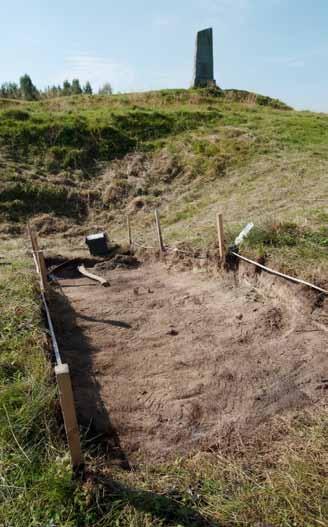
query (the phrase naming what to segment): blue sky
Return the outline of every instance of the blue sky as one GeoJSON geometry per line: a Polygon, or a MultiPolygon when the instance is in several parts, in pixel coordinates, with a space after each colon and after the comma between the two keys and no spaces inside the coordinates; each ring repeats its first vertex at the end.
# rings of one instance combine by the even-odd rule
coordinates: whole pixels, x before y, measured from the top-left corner
{"type": "Polygon", "coordinates": [[[84,81],[88,79],[95,88],[107,81],[111,82],[115,92],[181,87],[188,87],[191,81],[196,30],[212,26],[214,30],[215,73],[220,87],[245,89],[279,98],[297,108],[328,112],[328,0],[167,0],[163,1],[147,0],[56,0],[52,2],[37,0],[6,2],[2,1],[0,23],[1,44],[0,65],[0,83],[9,80],[17,80],[22,73],[29,73],[38,87],[77,77],[84,81]]]}

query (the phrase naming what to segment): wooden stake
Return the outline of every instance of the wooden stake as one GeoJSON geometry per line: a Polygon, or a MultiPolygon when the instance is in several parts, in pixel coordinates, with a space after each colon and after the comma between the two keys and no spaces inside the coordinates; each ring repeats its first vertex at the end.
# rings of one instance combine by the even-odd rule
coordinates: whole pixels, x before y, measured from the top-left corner
{"type": "Polygon", "coordinates": [[[217,214],[217,227],[218,231],[219,251],[221,261],[224,261],[225,257],[225,249],[224,234],[223,219],[223,215],[224,214],[221,213],[217,214]]]}
{"type": "Polygon", "coordinates": [[[38,246],[37,241],[35,237],[35,235],[31,228],[29,223],[27,223],[27,228],[31,243],[32,248],[32,252],[35,265],[37,273],[40,273],[39,263],[37,251],[38,250],[37,248],[38,246]]]}
{"type": "Polygon", "coordinates": [[[37,253],[40,272],[41,278],[41,287],[44,292],[46,292],[48,288],[48,274],[43,252],[39,250],[37,253]]]}
{"type": "Polygon", "coordinates": [[[31,228],[29,223],[27,223],[27,229],[29,237],[31,242],[32,248],[34,251],[34,242],[32,236],[31,228]]]}
{"type": "Polygon", "coordinates": [[[130,221],[130,217],[128,214],[127,218],[127,222],[128,236],[129,243],[130,247],[131,247],[133,243],[132,238],[131,226],[130,221]]]}
{"type": "Polygon", "coordinates": [[[31,234],[31,238],[34,249],[37,253],[40,249],[39,248],[38,239],[37,235],[33,229],[30,229],[31,234]]]}
{"type": "Polygon", "coordinates": [[[63,415],[66,434],[71,456],[72,467],[77,468],[83,464],[83,458],[81,448],[79,431],[72,388],[68,364],[62,364],[55,367],[55,372],[59,390],[61,407],[63,415]]]}
{"type": "Polygon", "coordinates": [[[155,217],[157,230],[159,245],[161,253],[162,252],[166,251],[165,250],[163,241],[161,228],[159,215],[158,210],[159,209],[155,209],[155,217]]]}

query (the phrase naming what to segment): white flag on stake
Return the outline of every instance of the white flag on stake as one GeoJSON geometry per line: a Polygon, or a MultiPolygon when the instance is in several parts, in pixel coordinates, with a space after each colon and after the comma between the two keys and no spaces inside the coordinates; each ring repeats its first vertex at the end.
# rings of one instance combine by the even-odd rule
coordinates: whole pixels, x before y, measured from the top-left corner
{"type": "Polygon", "coordinates": [[[252,229],[253,229],[254,225],[253,223],[250,223],[245,226],[245,227],[241,232],[237,238],[236,238],[234,243],[235,243],[236,246],[239,246],[248,235],[252,229]]]}

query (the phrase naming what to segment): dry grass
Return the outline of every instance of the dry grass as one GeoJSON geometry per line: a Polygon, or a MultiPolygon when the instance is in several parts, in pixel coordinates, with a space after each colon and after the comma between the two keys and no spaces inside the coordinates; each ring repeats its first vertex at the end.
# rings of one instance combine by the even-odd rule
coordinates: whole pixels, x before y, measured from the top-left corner
{"type": "MultiPolygon", "coordinates": [[[[87,482],[72,481],[63,442],[53,417],[56,396],[51,383],[49,363],[43,354],[40,306],[29,263],[26,271],[26,247],[17,236],[21,236],[26,218],[38,214],[35,220],[40,230],[44,229],[43,248],[69,256],[85,249],[84,237],[87,232],[107,229],[112,240],[127,240],[125,214],[133,200],[143,199],[146,205],[143,209],[134,208],[132,220],[133,236],[150,245],[156,244],[152,207],[160,206],[165,241],[171,244],[183,241],[205,250],[216,241],[215,215],[219,209],[224,212],[227,241],[231,241],[246,222],[253,221],[257,227],[242,250],[253,256],[266,253],[268,264],[323,283],[327,280],[328,196],[328,116],[259,107],[250,100],[239,103],[184,90],[175,92],[124,95],[111,98],[74,98],[19,104],[20,108],[31,114],[32,127],[37,131],[39,117],[46,127],[56,118],[71,131],[81,116],[92,130],[105,129],[112,120],[131,138],[151,167],[139,183],[143,196],[138,195],[132,179],[139,174],[125,174],[126,161],[99,165],[91,177],[74,168],[77,152],[66,145],[56,156],[64,154],[68,169],[49,174],[40,158],[17,160],[2,154],[0,161],[1,189],[17,190],[17,182],[23,181],[30,193],[27,203],[22,192],[2,203],[3,227],[1,255],[12,262],[10,266],[1,266],[0,283],[1,404],[2,408],[0,443],[1,455],[1,489],[0,522],[5,526],[120,526],[144,527],[214,525],[230,526],[319,527],[327,525],[328,510],[327,417],[325,408],[318,409],[312,416],[302,414],[292,421],[279,419],[262,437],[260,431],[251,445],[242,445],[233,451],[198,454],[165,466],[141,466],[129,473],[108,467],[108,460],[95,445],[85,441],[88,463],[87,482]],[[58,218],[49,207],[31,207],[30,195],[54,198],[51,191],[59,186],[83,193],[88,209],[80,223],[58,218]],[[112,203],[102,202],[107,189],[117,179],[122,179],[130,191],[112,203]],[[155,133],[145,139],[145,123],[155,133]],[[8,212],[16,211],[15,221],[8,221],[8,212]],[[56,226],[66,231],[61,234],[50,233],[56,226]],[[109,178],[107,170],[118,168],[109,178]]],[[[17,107],[17,101],[0,101],[3,111],[17,107]]],[[[10,130],[20,132],[29,121],[20,121],[10,130]]]]}
{"type": "Polygon", "coordinates": [[[1,250],[10,265],[1,266],[0,281],[0,350],[0,402],[2,409],[0,443],[1,457],[0,524],[18,527],[52,525],[64,527],[86,527],[114,525],[118,527],[211,526],[253,526],[292,527],[325,526],[328,515],[328,463],[327,448],[328,432],[326,407],[318,407],[310,413],[276,419],[259,430],[246,444],[241,440],[228,450],[195,454],[166,465],[140,465],[129,472],[111,466],[108,458],[96,444],[85,440],[84,449],[87,459],[86,480],[82,482],[71,477],[66,449],[55,418],[56,395],[51,378],[51,368],[43,347],[44,339],[40,315],[40,305],[31,261],[23,257],[27,247],[17,240],[3,243],[1,250]]]}
{"type": "Polygon", "coordinates": [[[314,234],[311,243],[280,246],[253,242],[246,248],[253,257],[266,251],[268,262],[280,268],[316,280],[326,280],[327,251],[325,242],[328,219],[328,181],[326,176],[328,161],[328,119],[326,115],[275,109],[275,102],[239,92],[228,93],[224,98],[204,91],[169,90],[149,93],[119,95],[112,97],[70,97],[23,104],[27,119],[18,121],[5,115],[0,134],[6,142],[23,137],[32,158],[14,159],[8,153],[0,158],[0,184],[2,191],[0,206],[6,236],[21,230],[7,227],[10,219],[16,225],[35,214],[50,214],[53,227],[40,226],[53,237],[57,218],[60,231],[63,223],[72,226],[65,233],[65,238],[78,236],[83,226],[91,230],[98,224],[118,240],[126,238],[124,214],[133,213],[134,229],[140,231],[149,245],[153,240],[153,208],[160,206],[166,240],[170,243],[185,241],[202,248],[216,241],[215,216],[218,209],[224,212],[228,243],[246,222],[253,221],[259,230],[271,229],[271,225],[291,223],[314,234]],[[26,140],[31,136],[44,152],[44,157],[36,155],[35,147],[26,140]],[[50,156],[55,157],[55,166],[46,168],[50,156]],[[54,143],[53,132],[60,133],[60,144],[54,143]],[[89,151],[91,138],[93,149],[89,151]]]}

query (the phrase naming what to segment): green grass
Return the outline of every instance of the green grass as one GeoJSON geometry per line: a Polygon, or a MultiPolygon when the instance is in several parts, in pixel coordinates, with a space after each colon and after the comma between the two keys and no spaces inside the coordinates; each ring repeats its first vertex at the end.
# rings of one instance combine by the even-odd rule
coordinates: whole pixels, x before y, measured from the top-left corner
{"type": "Polygon", "coordinates": [[[25,269],[31,262],[22,260],[1,268],[0,295],[0,404],[1,408],[0,443],[1,456],[0,525],[40,525],[43,520],[49,523],[51,516],[62,508],[61,499],[72,484],[68,463],[63,460],[64,446],[58,435],[57,424],[55,420],[55,391],[52,378],[49,358],[45,349],[45,341],[35,280],[30,269],[25,269]]]}
{"type": "MultiPolygon", "coordinates": [[[[48,214],[63,221],[68,219],[78,226],[92,224],[103,225],[117,241],[126,237],[125,214],[134,197],[145,201],[145,208],[132,214],[133,236],[154,245],[153,206],[160,206],[164,238],[167,243],[184,242],[205,251],[216,244],[216,212],[224,211],[227,242],[232,242],[246,222],[253,221],[256,227],[241,249],[249,256],[266,255],[267,263],[282,270],[325,284],[327,280],[328,242],[328,115],[292,111],[278,101],[240,91],[228,91],[223,94],[205,90],[163,90],[144,94],[129,94],[110,97],[70,97],[30,103],[0,100],[0,218],[9,232],[18,233],[28,218],[39,216],[42,228],[48,214]],[[136,153],[142,158],[134,172],[126,155],[136,153]]],[[[113,468],[94,444],[84,438],[83,445],[87,461],[87,481],[72,478],[62,426],[59,417],[57,393],[41,315],[39,294],[30,260],[15,256],[15,262],[0,266],[0,523],[6,527],[90,527],[121,526],[144,527],[214,525],[231,526],[271,525],[275,527],[325,526],[328,516],[327,459],[328,430],[326,413],[303,414],[290,421],[281,419],[274,423],[272,439],[256,434],[252,444],[240,447],[237,452],[199,454],[164,465],[140,465],[131,472],[113,468]]],[[[16,242],[12,236],[3,248],[3,254],[16,254],[16,242]]],[[[63,241],[57,237],[42,240],[55,247],[63,241]]]]}
{"type": "Polygon", "coordinates": [[[14,183],[9,185],[2,191],[0,201],[0,212],[5,213],[9,220],[14,221],[21,221],[34,214],[42,212],[52,212],[59,216],[82,217],[85,212],[85,204],[82,197],[75,192],[70,192],[66,187],[62,186],[45,184],[41,186],[28,182],[23,183],[14,183]]]}
{"type": "Polygon", "coordinates": [[[247,222],[254,221],[258,233],[266,230],[268,225],[295,223],[300,232],[309,231],[308,240],[297,236],[292,247],[284,236],[279,244],[264,244],[259,240],[248,245],[249,254],[255,256],[265,250],[272,264],[315,279],[326,280],[327,250],[315,236],[320,231],[325,240],[328,214],[328,115],[308,112],[296,112],[277,100],[237,90],[229,90],[223,93],[210,90],[162,90],[157,92],[118,95],[110,97],[92,96],[78,96],[15,104],[12,100],[0,105],[0,219],[8,233],[8,222],[22,225],[28,217],[46,213],[67,218],[71,226],[92,223],[103,226],[119,238],[125,237],[125,213],[132,210],[134,198],[141,198],[146,207],[135,215],[136,228],[151,235],[152,208],[160,206],[167,239],[170,243],[185,241],[204,246],[215,242],[215,214],[220,208],[224,213],[227,232],[233,234],[247,222]],[[133,156],[144,155],[146,160],[132,171],[133,156]]]}
{"type": "Polygon", "coordinates": [[[1,267],[0,284],[0,431],[0,524],[4,526],[27,527],[92,527],[96,526],[139,527],[220,525],[225,526],[271,525],[275,527],[293,527],[324,526],[328,515],[328,459],[327,450],[328,430],[326,414],[299,415],[291,421],[279,419],[271,425],[275,432],[270,441],[259,433],[248,446],[238,447],[238,451],[227,453],[201,453],[164,465],[140,465],[131,472],[108,466],[108,461],[90,441],[83,444],[87,462],[86,477],[84,481],[72,477],[66,445],[58,419],[58,401],[41,318],[38,288],[29,260],[18,260],[13,264],[1,267]]]}

